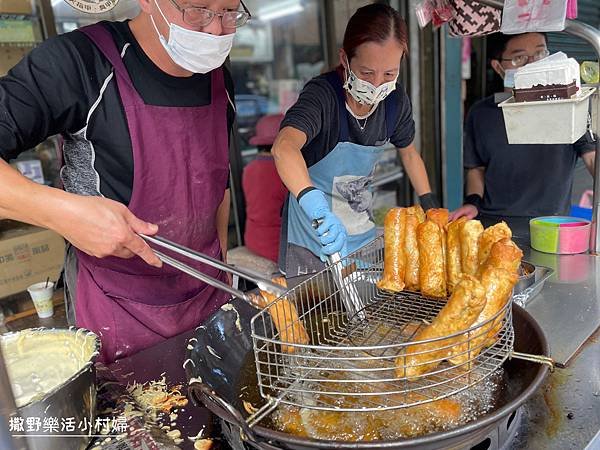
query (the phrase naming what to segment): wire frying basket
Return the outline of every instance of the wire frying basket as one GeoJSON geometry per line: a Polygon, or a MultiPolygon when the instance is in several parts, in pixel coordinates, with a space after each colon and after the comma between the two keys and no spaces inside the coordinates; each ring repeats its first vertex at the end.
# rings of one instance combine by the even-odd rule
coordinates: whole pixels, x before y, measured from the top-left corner
{"type": "Polygon", "coordinates": [[[511,301],[490,320],[468,329],[439,338],[421,341],[414,340],[416,334],[434,319],[445,304],[446,299],[430,298],[416,292],[391,293],[378,289],[376,283],[383,275],[383,237],[379,237],[353,254],[337,262],[338,266],[320,272],[293,288],[254,316],[251,321],[254,354],[260,393],[268,401],[268,412],[261,408],[261,417],[269,413],[279,403],[314,409],[337,411],[371,411],[404,408],[442,399],[467,389],[491,376],[511,354],[514,341],[511,301]],[[357,291],[364,306],[360,313],[348,315],[340,290],[350,285],[357,291]],[[331,272],[344,274],[343,283],[334,282],[331,272]]]}

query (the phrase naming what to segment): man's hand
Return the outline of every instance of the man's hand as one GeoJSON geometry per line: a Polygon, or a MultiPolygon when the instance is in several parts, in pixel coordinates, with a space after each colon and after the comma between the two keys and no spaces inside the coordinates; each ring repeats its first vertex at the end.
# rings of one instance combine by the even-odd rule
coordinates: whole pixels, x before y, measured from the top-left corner
{"type": "Polygon", "coordinates": [[[152,266],[161,267],[162,263],[149,246],[138,234],[155,235],[158,230],[158,226],[141,220],[128,210],[126,206],[115,201],[100,197],[80,196],[74,195],[67,201],[62,221],[53,228],[76,247],[87,254],[100,258],[111,256],[116,256],[122,258],[130,258],[136,255],[152,266]]]}

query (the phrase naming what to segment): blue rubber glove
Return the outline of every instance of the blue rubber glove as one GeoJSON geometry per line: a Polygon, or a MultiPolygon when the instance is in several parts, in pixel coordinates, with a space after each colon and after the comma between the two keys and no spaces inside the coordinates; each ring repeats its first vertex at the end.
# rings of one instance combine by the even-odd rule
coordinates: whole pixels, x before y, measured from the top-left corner
{"type": "Polygon", "coordinates": [[[299,204],[311,221],[317,220],[322,221],[316,231],[322,246],[320,257],[322,261],[326,261],[327,256],[338,252],[342,252],[342,257],[346,255],[347,232],[344,226],[337,216],[331,212],[324,193],[314,188],[300,197],[299,204]]]}

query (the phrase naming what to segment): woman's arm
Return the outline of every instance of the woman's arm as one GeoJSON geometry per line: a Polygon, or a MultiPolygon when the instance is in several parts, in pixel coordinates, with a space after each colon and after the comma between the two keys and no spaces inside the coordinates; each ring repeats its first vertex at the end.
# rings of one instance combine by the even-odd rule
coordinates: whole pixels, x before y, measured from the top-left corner
{"type": "Polygon", "coordinates": [[[290,126],[286,126],[280,131],[272,147],[272,152],[279,175],[281,179],[290,192],[296,197],[305,188],[312,186],[307,167],[301,151],[306,142],[307,138],[305,133],[290,126]]]}
{"type": "Polygon", "coordinates": [[[428,180],[428,177],[424,163],[414,144],[411,144],[407,147],[400,149],[400,155],[404,168],[408,175],[414,190],[419,197],[432,191],[428,180]]]}

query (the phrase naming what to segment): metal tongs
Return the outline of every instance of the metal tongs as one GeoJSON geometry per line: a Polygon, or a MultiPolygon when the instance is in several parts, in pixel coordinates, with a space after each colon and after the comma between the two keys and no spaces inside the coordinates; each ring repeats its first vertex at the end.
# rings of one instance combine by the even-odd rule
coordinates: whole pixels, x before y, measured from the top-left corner
{"type": "MultiPolygon", "coordinates": [[[[346,308],[349,318],[357,317],[363,321],[366,317],[364,310],[364,303],[361,298],[356,287],[350,278],[351,277],[344,277],[341,253],[337,252],[331,255],[328,255],[327,260],[328,266],[332,273],[334,282],[337,287],[344,306],[346,308]]],[[[322,222],[322,219],[312,220],[312,225],[315,231],[322,222]]]]}
{"type": "MultiPolygon", "coordinates": [[[[260,290],[267,292],[278,297],[285,295],[287,291],[283,287],[263,278],[259,274],[229,265],[209,256],[193,250],[159,236],[149,236],[141,234],[139,235],[148,242],[183,256],[248,280],[256,284],[260,290]]],[[[162,262],[179,270],[209,285],[227,292],[232,295],[253,304],[253,296],[236,289],[221,281],[213,278],[153,248],[152,250],[162,262]]]]}

